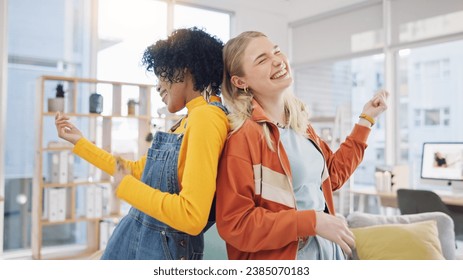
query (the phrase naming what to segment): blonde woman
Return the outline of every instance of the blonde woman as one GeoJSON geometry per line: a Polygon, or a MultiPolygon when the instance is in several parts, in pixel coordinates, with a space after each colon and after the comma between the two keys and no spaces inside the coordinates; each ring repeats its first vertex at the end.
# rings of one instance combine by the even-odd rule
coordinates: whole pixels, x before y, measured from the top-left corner
{"type": "Polygon", "coordinates": [[[343,185],[362,160],[368,135],[375,119],[386,109],[387,92],[381,91],[365,104],[360,118],[351,133],[336,152],[331,151],[327,144],[322,141],[308,122],[308,115],[304,104],[288,91],[293,80],[287,57],[262,32],[243,32],[224,46],[224,82],[222,89],[225,102],[231,112],[229,116],[231,133],[226,143],[219,166],[217,190],[217,227],[220,235],[226,241],[228,257],[232,259],[343,259],[345,254],[349,255],[355,245],[354,236],[342,220],[335,216],[332,193],[343,185]]]}

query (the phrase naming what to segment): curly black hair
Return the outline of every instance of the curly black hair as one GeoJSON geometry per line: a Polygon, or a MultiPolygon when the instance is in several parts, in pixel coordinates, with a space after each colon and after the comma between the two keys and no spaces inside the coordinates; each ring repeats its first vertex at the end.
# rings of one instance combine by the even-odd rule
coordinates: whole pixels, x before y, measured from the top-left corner
{"type": "Polygon", "coordinates": [[[167,39],[157,41],[155,44],[148,46],[143,55],[142,64],[146,66],[146,71],[152,71],[158,77],[165,79],[171,83],[180,82],[184,80],[184,69],[187,68],[192,75],[194,84],[194,90],[202,91],[210,85],[213,93],[220,94],[220,88],[223,77],[223,61],[222,56],[223,42],[215,36],[213,36],[196,27],[191,28],[177,29],[167,39]]]}

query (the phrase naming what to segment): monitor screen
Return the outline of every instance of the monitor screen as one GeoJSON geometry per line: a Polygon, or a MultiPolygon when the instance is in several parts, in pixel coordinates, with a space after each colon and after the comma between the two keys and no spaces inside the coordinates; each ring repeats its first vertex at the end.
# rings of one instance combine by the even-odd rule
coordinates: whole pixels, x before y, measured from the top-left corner
{"type": "Polygon", "coordinates": [[[463,142],[427,142],[423,144],[421,172],[421,178],[426,179],[432,179],[454,181],[463,181],[463,142]]]}

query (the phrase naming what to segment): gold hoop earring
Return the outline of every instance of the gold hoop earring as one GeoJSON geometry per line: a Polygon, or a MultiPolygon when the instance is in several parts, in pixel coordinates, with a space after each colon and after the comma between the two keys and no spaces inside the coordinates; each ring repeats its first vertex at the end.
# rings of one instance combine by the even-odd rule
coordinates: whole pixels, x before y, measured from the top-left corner
{"type": "Polygon", "coordinates": [[[245,94],[248,94],[248,87],[244,87],[243,90],[245,94]]]}

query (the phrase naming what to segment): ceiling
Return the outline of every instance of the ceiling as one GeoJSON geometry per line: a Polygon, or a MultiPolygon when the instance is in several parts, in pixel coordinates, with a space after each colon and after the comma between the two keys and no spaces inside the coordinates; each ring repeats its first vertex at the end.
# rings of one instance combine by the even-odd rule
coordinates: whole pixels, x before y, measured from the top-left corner
{"type": "MultiPolygon", "coordinates": [[[[289,2],[288,18],[289,22],[290,22],[310,17],[320,14],[324,13],[344,7],[363,2],[368,0],[273,0],[279,2],[289,2]]],[[[258,2],[266,2],[268,1],[262,0],[258,0],[258,2]]]]}
{"type": "Polygon", "coordinates": [[[251,8],[254,10],[260,10],[286,17],[288,22],[291,22],[303,19],[351,5],[372,0],[251,0],[183,0],[180,2],[185,2],[197,4],[205,6],[214,7],[218,9],[233,10],[251,8]]]}

